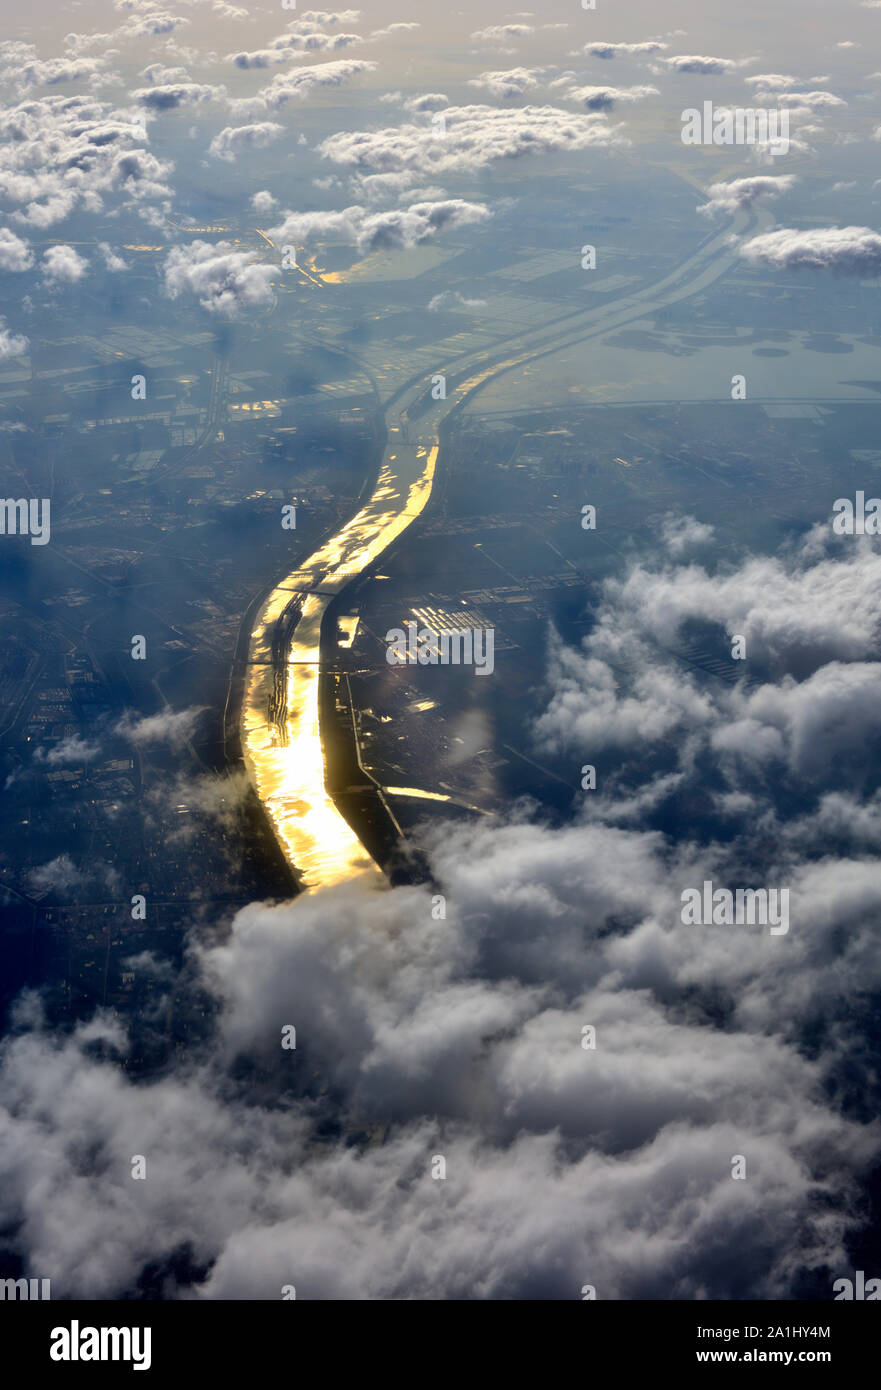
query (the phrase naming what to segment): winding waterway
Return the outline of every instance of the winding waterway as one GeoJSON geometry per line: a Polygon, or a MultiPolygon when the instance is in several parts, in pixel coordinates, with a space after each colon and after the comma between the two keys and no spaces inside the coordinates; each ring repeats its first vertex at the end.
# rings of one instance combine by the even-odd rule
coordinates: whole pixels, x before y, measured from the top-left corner
{"type": "Polygon", "coordinates": [[[259,611],[251,636],[241,719],[244,761],[287,860],[308,888],[360,877],[382,888],[384,877],[326,790],[324,755],[319,725],[320,633],[327,606],[410,526],[429,503],[437,465],[439,429],[444,417],[493,378],[535,358],[606,333],[697,292],[719,277],[737,257],[729,238],[753,220],[760,226],[772,219],[760,211],[752,218],[742,213],[661,280],[609,304],[566,315],[558,324],[516,334],[494,350],[467,353],[452,361],[445,399],[433,401],[426,380],[411,385],[394,406],[398,422],[389,427],[388,441],[373,492],[362,509],[303,564],[273,589],[259,611]],[[419,401],[418,423],[407,418],[419,401]]]}

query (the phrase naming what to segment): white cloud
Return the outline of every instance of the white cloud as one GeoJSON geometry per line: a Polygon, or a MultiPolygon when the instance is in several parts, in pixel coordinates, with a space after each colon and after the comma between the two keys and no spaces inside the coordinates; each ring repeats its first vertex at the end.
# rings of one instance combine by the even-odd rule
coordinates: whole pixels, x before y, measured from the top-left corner
{"type": "Polygon", "coordinates": [[[137,203],[169,198],[170,190],[165,182],[172,165],[157,158],[146,150],[147,134],[144,122],[139,122],[131,110],[119,110],[92,97],[54,95],[9,106],[0,112],[0,196],[18,208],[12,219],[45,229],[66,218],[75,210],[97,213],[103,211],[105,198],[114,194],[137,203]]]}
{"type": "Polygon", "coordinates": [[[613,109],[616,104],[622,103],[629,104],[643,100],[649,96],[659,95],[659,89],[646,85],[624,88],[605,86],[595,86],[573,87],[565,93],[567,99],[578,101],[587,109],[596,111],[613,109]]]}
{"type": "Polygon", "coordinates": [[[691,515],[683,516],[669,514],[663,518],[661,532],[663,541],[670,554],[678,558],[691,549],[707,545],[715,534],[713,526],[701,522],[691,515]]]}
{"type": "Polygon", "coordinates": [[[470,79],[467,85],[488,90],[491,95],[501,98],[514,98],[524,95],[526,91],[537,86],[543,69],[528,69],[521,67],[507,70],[484,72],[474,79],[470,79]]]}
{"type": "Polygon", "coordinates": [[[470,37],[473,41],[484,42],[495,45],[508,42],[513,39],[526,37],[534,33],[534,27],[529,25],[510,23],[509,24],[489,26],[481,30],[473,32],[470,37]]]}
{"type": "Polygon", "coordinates": [[[211,7],[213,12],[218,14],[222,17],[234,21],[244,20],[250,18],[249,11],[245,8],[228,3],[228,0],[211,0],[211,7]]]}
{"type": "MultiPolygon", "coordinates": [[[[820,91],[798,92],[789,91],[777,93],[774,99],[779,107],[786,109],[796,108],[806,111],[829,110],[846,106],[846,100],[828,92],[820,91]]],[[[761,98],[760,92],[756,94],[761,98]]]]}
{"type": "Polygon", "coordinates": [[[139,17],[127,21],[122,31],[118,31],[113,37],[137,38],[167,34],[182,26],[188,25],[190,21],[186,18],[151,9],[139,17]]]}
{"type": "Polygon", "coordinates": [[[251,205],[257,213],[261,214],[271,212],[277,205],[277,199],[267,190],[261,190],[252,195],[251,201],[251,205]]]}
{"type": "Polygon", "coordinates": [[[406,33],[421,28],[420,22],[396,22],[389,25],[384,28],[372,31],[369,37],[371,42],[378,41],[384,38],[406,33]]]}
{"type": "Polygon", "coordinates": [[[806,230],[783,228],[759,235],[741,244],[739,254],[751,263],[777,269],[820,269],[857,277],[871,278],[881,273],[881,235],[866,227],[850,226],[842,228],[831,227],[806,230]]]}
{"type": "Polygon", "coordinates": [[[164,85],[190,81],[189,76],[185,68],[179,67],[168,67],[156,61],[144,68],[138,75],[152,84],[164,85]]]}
{"type": "Polygon", "coordinates": [[[116,273],[129,269],[128,263],[106,242],[99,242],[98,248],[103,258],[106,269],[111,272],[116,273]]]}
{"type": "MultiPolygon", "coordinates": [[[[180,711],[165,709],[155,715],[140,717],[131,713],[125,714],[115,727],[115,733],[138,746],[167,742],[174,747],[182,747],[191,737],[202,710],[198,707],[191,707],[180,711]]],[[[174,248],[168,260],[178,251],[184,248],[174,248]]],[[[205,243],[193,243],[192,246],[201,246],[205,243]]]]}
{"type": "Polygon", "coordinates": [[[5,326],[5,320],[0,316],[0,361],[21,356],[27,352],[30,345],[29,340],[26,336],[14,333],[5,326]]]}
{"type": "Polygon", "coordinates": [[[240,115],[255,115],[268,109],[278,109],[293,98],[304,98],[314,91],[326,87],[333,88],[345,83],[360,75],[374,71],[378,65],[374,62],[365,60],[345,59],[319,63],[309,67],[277,74],[255,97],[230,101],[230,109],[240,115]]]}
{"type": "MultiPolygon", "coordinates": [[[[172,248],[164,262],[164,279],[166,292],[174,300],[184,293],[194,294],[206,311],[232,317],[244,310],[266,306],[273,302],[271,282],[276,272],[273,267],[254,261],[249,253],[235,251],[231,243],[223,241],[212,244],[197,240],[186,245],[172,248]]],[[[157,720],[178,720],[183,726],[186,716],[192,712],[184,711],[179,714],[156,716],[157,720]]]]}
{"type": "MultiPolygon", "coordinates": [[[[527,824],[453,828],[433,850],[433,868],[451,906],[446,923],[431,921],[429,892],[411,887],[370,896],[350,887],[238,912],[228,935],[193,943],[193,959],[213,1006],[216,1034],[158,1075],[133,1082],[121,1064],[129,1046],[119,1021],[103,1013],[59,1037],[44,1029],[34,997],[22,999],[0,1072],[0,1142],[5,1159],[0,1211],[31,1271],[51,1266],[58,1295],[107,1299],[132,1289],[147,1262],[166,1269],[166,1295],[188,1296],[171,1255],[184,1245],[208,1272],[197,1293],[208,1299],[269,1298],[288,1282],[311,1299],[576,1298],[587,1275],[605,1298],[787,1298],[800,1268],[848,1268],[844,1241],[853,1223],[853,1184],[878,1157],[879,1129],[842,1114],[835,1070],[847,1068],[845,1037],[834,1024],[842,993],[862,975],[863,989],[879,980],[870,924],[881,904],[878,868],[855,862],[801,871],[796,884],[801,934],[771,953],[765,941],[678,925],[679,889],[711,861],[674,862],[657,834],[577,823],[554,832],[527,824]],[[426,1201],[432,1154],[444,1153],[457,1201],[426,1201]],[[732,1200],[730,1154],[750,1155],[750,1203],[732,1200]],[[135,1194],[128,1174],[133,1147],[154,1157],[153,1177],[135,1194]],[[293,1018],[304,1061],[295,1074],[278,1038],[293,1018]],[[799,1047],[800,1026],[822,1027],[824,1048],[799,1047]],[[598,1029],[595,1052],[579,1046],[585,1019],[598,1029]],[[382,1133],[382,1142],[350,1140],[366,1131],[382,1133]]],[[[133,966],[167,987],[151,958],[133,966]]]]}
{"type": "Polygon", "coordinates": [[[32,870],[28,876],[31,890],[40,895],[50,892],[63,892],[84,882],[84,875],[77,869],[69,855],[63,854],[49,862],[32,870]]]}
{"type": "Polygon", "coordinates": [[[270,42],[267,48],[251,51],[244,50],[227,55],[229,61],[243,69],[261,68],[297,60],[312,52],[339,51],[358,43],[365,42],[358,34],[324,34],[315,31],[307,34],[286,34],[270,42]]]}
{"type": "Polygon", "coordinates": [[[65,245],[55,245],[45,250],[42,262],[45,280],[51,284],[73,284],[82,279],[87,270],[89,262],[72,247],[65,245]]]}
{"type": "Polygon", "coordinates": [[[790,190],[796,181],[795,176],[768,176],[750,177],[712,184],[707,189],[708,201],[697,208],[699,212],[707,216],[712,216],[719,212],[730,213],[752,207],[759,198],[775,197],[790,190]]]}
{"type": "Polygon", "coordinates": [[[33,86],[53,86],[92,77],[102,72],[110,59],[106,57],[92,58],[80,57],[28,61],[0,71],[0,82],[13,83],[22,89],[33,86]]]}
{"type": "Polygon", "coordinates": [[[464,296],[458,291],[444,291],[434,296],[430,301],[427,307],[429,312],[438,312],[458,308],[465,308],[472,309],[486,306],[487,301],[464,296]]]}
{"type": "Polygon", "coordinates": [[[150,87],[134,90],[131,94],[132,99],[149,110],[162,112],[218,100],[223,100],[226,96],[226,88],[222,86],[214,86],[189,82],[168,84],[157,84],[150,87]]]}
{"type": "Polygon", "coordinates": [[[265,148],[284,133],[284,127],[276,122],[263,122],[239,127],[226,127],[214,137],[209,147],[209,154],[230,163],[235,161],[238,154],[251,150],[265,148]]]}
{"type": "Polygon", "coordinates": [[[39,749],[34,760],[44,762],[51,766],[62,766],[70,764],[81,764],[93,761],[101,753],[99,744],[82,738],[76,734],[64,738],[57,744],[46,750],[39,749]]]}
{"type": "Polygon", "coordinates": [[[452,170],[477,170],[497,159],[514,158],[529,154],[579,151],[595,146],[607,146],[618,139],[615,131],[597,114],[574,114],[554,107],[526,107],[511,110],[485,106],[453,107],[447,110],[445,135],[428,126],[410,125],[370,131],[343,132],[325,139],[317,148],[324,157],[349,167],[382,172],[411,171],[419,178],[434,177],[452,170]]]}
{"type": "Polygon", "coordinates": [[[308,10],[297,20],[291,21],[288,27],[295,32],[309,32],[314,25],[319,28],[334,27],[338,25],[358,22],[362,12],[357,9],[347,9],[340,11],[324,11],[308,10]]]}
{"type": "Polygon", "coordinates": [[[809,537],[800,550],[786,558],[750,557],[738,569],[712,574],[698,565],[655,570],[636,564],[623,579],[608,581],[591,635],[580,651],[558,647],[559,672],[555,696],[538,726],[547,745],[647,748],[675,735],[691,741],[691,756],[703,738],[732,750],[730,729],[735,728],[744,753],[755,759],[783,759],[802,771],[811,759],[827,764],[836,750],[865,744],[869,735],[869,689],[876,678],[881,611],[881,558],[870,547],[849,549],[841,559],[816,550],[816,537],[809,537]],[[698,622],[717,627],[720,654],[730,650],[730,633],[745,636],[752,674],[765,671],[768,678],[755,691],[703,688],[662,655],[677,646],[685,626],[698,622]],[[637,675],[623,691],[614,668],[625,652],[637,675]],[[838,700],[841,715],[833,719],[828,709],[838,700]]]}
{"type": "Polygon", "coordinates": [[[764,73],[743,78],[746,84],[763,88],[768,91],[783,90],[790,90],[798,84],[799,79],[791,76],[780,74],[764,73]]]}
{"type": "Polygon", "coordinates": [[[740,61],[722,58],[692,55],[678,55],[660,60],[672,71],[683,74],[694,74],[717,75],[728,73],[734,70],[741,65],[740,61]]]}
{"type": "Polygon", "coordinates": [[[651,41],[635,43],[609,43],[595,41],[584,44],[583,53],[603,59],[611,59],[621,56],[638,56],[660,52],[667,49],[670,45],[659,41],[651,41]]]}
{"type": "Polygon", "coordinates": [[[22,272],[31,268],[34,260],[33,253],[28,242],[19,237],[8,228],[0,228],[0,270],[7,272],[22,272]]]}
{"type": "Polygon", "coordinates": [[[273,240],[282,243],[290,242],[303,243],[313,239],[345,241],[356,245],[362,254],[385,249],[412,249],[443,231],[484,222],[492,215],[486,206],[457,199],[416,203],[408,207],[372,213],[357,205],[337,212],[286,213],[283,223],[271,229],[273,240]]]}
{"type": "Polygon", "coordinates": [[[406,109],[415,113],[431,113],[439,111],[449,106],[449,100],[443,93],[426,93],[409,98],[403,103],[406,109]]]}

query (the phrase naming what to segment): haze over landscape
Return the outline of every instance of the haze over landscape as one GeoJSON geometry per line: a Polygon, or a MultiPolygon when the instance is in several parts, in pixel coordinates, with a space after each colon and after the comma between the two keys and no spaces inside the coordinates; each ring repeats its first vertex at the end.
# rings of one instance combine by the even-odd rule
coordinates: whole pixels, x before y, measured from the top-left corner
{"type": "Polygon", "coordinates": [[[454,11],[416,0],[334,12],[256,0],[107,0],[3,5],[0,51],[0,979],[0,1279],[51,1278],[53,1299],[334,1299],[830,1300],[857,1269],[878,1277],[881,741],[877,711],[881,584],[881,0],[774,5],[549,3],[516,14],[494,0],[454,11]],[[784,119],[736,141],[745,109],[784,119]]]}

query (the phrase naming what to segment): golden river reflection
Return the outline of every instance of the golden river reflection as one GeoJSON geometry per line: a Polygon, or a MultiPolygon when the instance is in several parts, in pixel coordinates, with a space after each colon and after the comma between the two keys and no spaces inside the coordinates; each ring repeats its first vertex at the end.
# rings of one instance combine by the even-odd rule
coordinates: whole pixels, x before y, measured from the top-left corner
{"type": "Polygon", "coordinates": [[[396,444],[395,453],[385,458],[374,492],[363,508],[316,552],[278,585],[262,605],[252,633],[242,712],[242,741],[245,762],[286,858],[308,887],[326,885],[361,875],[381,886],[385,879],[326,791],[324,757],[319,728],[320,630],[325,611],[332,598],[371,563],[423,512],[433,485],[438,449],[396,444]],[[288,608],[296,623],[285,650],[284,640],[273,663],[273,644],[280,621],[288,608]]]}

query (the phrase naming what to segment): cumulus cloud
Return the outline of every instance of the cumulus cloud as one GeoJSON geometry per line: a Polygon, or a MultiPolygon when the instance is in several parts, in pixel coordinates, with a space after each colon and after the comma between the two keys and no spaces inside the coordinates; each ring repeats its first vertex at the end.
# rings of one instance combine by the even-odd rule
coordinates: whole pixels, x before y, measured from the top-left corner
{"type": "Polygon", "coordinates": [[[360,35],[343,33],[327,34],[313,29],[309,26],[302,25],[294,31],[271,41],[270,48],[280,50],[286,53],[309,52],[320,52],[328,50],[338,50],[363,41],[360,35]]]}
{"type": "Polygon", "coordinates": [[[72,247],[65,245],[57,245],[49,248],[44,252],[42,264],[46,282],[50,284],[73,284],[82,279],[88,268],[89,262],[72,247]]]}
{"type": "Polygon", "coordinates": [[[129,38],[136,38],[161,35],[167,34],[182,26],[187,25],[191,22],[187,18],[152,9],[126,22],[122,31],[117,31],[123,36],[129,38]]]}
{"type": "Polygon", "coordinates": [[[871,278],[881,273],[881,235],[865,227],[850,226],[842,228],[829,227],[806,230],[783,228],[759,235],[741,244],[739,254],[752,264],[766,266],[773,269],[809,269],[828,270],[841,275],[871,278]]]}
{"type": "Polygon", "coordinates": [[[251,201],[251,205],[256,212],[260,214],[271,212],[278,204],[278,200],[267,190],[260,190],[252,195],[251,201]]]}
{"type": "Polygon", "coordinates": [[[29,243],[6,227],[0,229],[0,270],[14,273],[26,271],[33,265],[34,259],[29,243]]]}
{"type": "MultiPolygon", "coordinates": [[[[807,113],[820,110],[829,110],[846,106],[846,100],[831,93],[817,90],[800,92],[795,91],[777,92],[774,96],[775,104],[784,109],[793,109],[807,113]]],[[[757,94],[761,99],[763,94],[760,90],[757,94]]]]}
{"type": "Polygon", "coordinates": [[[580,651],[559,648],[560,672],[553,701],[539,723],[539,734],[547,745],[582,743],[589,747],[655,746],[677,733],[691,740],[691,757],[698,739],[734,751],[731,739],[742,739],[742,754],[759,762],[779,759],[799,773],[872,739],[867,694],[877,673],[881,602],[873,587],[881,577],[881,557],[868,548],[851,550],[841,559],[816,550],[816,538],[811,538],[790,558],[754,557],[735,569],[712,574],[697,564],[656,571],[636,565],[624,579],[608,581],[592,633],[580,651]],[[730,649],[730,634],[745,636],[752,672],[765,672],[766,679],[754,691],[739,687],[717,691],[699,685],[662,656],[662,651],[676,648],[684,629],[697,622],[715,627],[720,653],[730,649]],[[621,690],[614,670],[623,652],[635,661],[636,677],[621,690]],[[830,724],[829,705],[839,702],[839,717],[830,724]]]}
{"type": "Polygon", "coordinates": [[[534,27],[526,24],[509,23],[509,24],[489,26],[470,35],[472,41],[488,43],[494,45],[503,44],[515,39],[526,37],[534,33],[534,27]]]}
{"type": "Polygon", "coordinates": [[[0,63],[7,64],[17,64],[26,63],[37,56],[37,50],[35,45],[19,40],[1,40],[0,45],[0,63]]]}
{"type": "Polygon", "coordinates": [[[275,274],[273,267],[255,261],[250,253],[235,251],[231,243],[223,241],[212,244],[197,240],[187,245],[172,248],[164,262],[164,278],[166,293],[175,300],[184,292],[195,294],[203,308],[210,312],[232,317],[245,310],[267,306],[273,302],[272,280],[275,274]]]}
{"type": "Polygon", "coordinates": [[[157,84],[150,87],[134,90],[131,94],[132,99],[140,105],[150,110],[161,112],[225,99],[227,90],[222,86],[214,86],[189,82],[181,82],[172,84],[157,84]]]}
{"type": "Polygon", "coordinates": [[[13,83],[21,89],[36,86],[55,86],[97,76],[106,68],[109,59],[105,56],[93,58],[85,57],[59,58],[44,60],[35,59],[3,69],[0,73],[0,82],[13,83]]]}
{"type": "Polygon", "coordinates": [[[6,327],[5,319],[0,315],[0,361],[21,356],[27,352],[30,346],[29,339],[24,335],[15,333],[6,327]]]}
{"type": "Polygon", "coordinates": [[[77,868],[69,855],[64,854],[34,869],[29,874],[29,881],[32,891],[41,895],[50,892],[63,892],[84,882],[84,876],[77,868]]]}
{"type": "Polygon", "coordinates": [[[69,855],[64,854],[30,871],[27,880],[30,891],[39,898],[49,893],[65,894],[78,889],[89,883],[97,883],[108,893],[118,893],[122,885],[121,876],[115,867],[102,861],[91,861],[85,871],[76,866],[69,855]]]}
{"type": "Polygon", "coordinates": [[[239,21],[251,18],[248,9],[228,3],[228,0],[211,0],[211,7],[213,12],[233,21],[239,21]]]}
{"type": "MultiPolygon", "coordinates": [[[[90,33],[84,34],[70,33],[65,36],[65,44],[77,53],[101,46],[108,47],[115,53],[115,45],[137,43],[146,38],[170,35],[177,29],[190,23],[189,19],[157,9],[155,5],[132,5],[115,7],[130,10],[131,16],[123,25],[108,33],[90,33]]],[[[216,10],[224,0],[217,0],[216,10]]]]}
{"type": "Polygon", "coordinates": [[[243,50],[227,55],[228,61],[234,63],[238,68],[246,70],[253,69],[264,69],[273,65],[292,61],[295,55],[278,50],[263,49],[249,51],[243,50]]]}
{"type": "Polygon", "coordinates": [[[57,744],[46,750],[39,749],[35,755],[35,760],[44,762],[51,766],[63,766],[69,764],[79,764],[93,761],[100,751],[99,744],[82,738],[75,734],[64,738],[57,744]]]}
{"type": "Polygon", "coordinates": [[[384,213],[372,213],[360,223],[359,250],[409,249],[420,245],[439,233],[488,221],[493,215],[483,203],[468,203],[458,197],[437,202],[414,203],[409,207],[395,208],[384,213]]]}
{"type": "MultiPolygon", "coordinates": [[[[192,736],[202,710],[196,706],[178,711],[166,709],[155,715],[140,717],[128,712],[116,725],[114,733],[140,747],[165,742],[176,748],[182,747],[192,736]]],[[[168,259],[172,259],[174,252],[185,248],[174,248],[168,259]]],[[[192,243],[193,248],[205,243],[192,243]]]]}
{"type": "Polygon", "coordinates": [[[224,832],[224,854],[231,863],[240,863],[240,841],[243,829],[241,813],[254,794],[247,772],[243,768],[226,776],[211,775],[195,777],[180,772],[171,782],[153,783],[144,793],[144,821],[160,834],[165,844],[185,845],[204,835],[208,826],[224,832]]]}
{"type": "Polygon", "coordinates": [[[609,43],[594,41],[584,45],[583,53],[603,59],[611,59],[621,56],[640,56],[644,54],[651,54],[664,51],[670,46],[666,43],[658,41],[651,41],[635,43],[609,43]]]}
{"type": "Polygon", "coordinates": [[[346,83],[358,76],[376,69],[377,63],[366,60],[346,59],[319,63],[307,68],[292,70],[278,74],[254,97],[229,101],[231,110],[240,115],[254,115],[269,109],[278,109],[294,98],[305,98],[313,91],[326,87],[333,88],[346,83]]]}
{"type": "Polygon", "coordinates": [[[612,109],[616,104],[623,103],[628,104],[640,101],[651,95],[659,95],[659,89],[646,85],[624,88],[605,86],[594,86],[574,87],[566,92],[567,98],[580,102],[589,110],[603,110],[612,109]]]}
{"type": "Polygon", "coordinates": [[[169,67],[157,62],[148,65],[138,75],[152,84],[164,85],[190,81],[189,76],[185,68],[177,67],[169,67]]]}
{"type": "Polygon", "coordinates": [[[790,90],[798,85],[799,79],[788,75],[767,73],[744,77],[745,84],[760,87],[770,92],[790,90]]]}
{"type": "Polygon", "coordinates": [[[128,263],[106,242],[99,242],[98,247],[104,261],[105,268],[109,271],[115,273],[129,269],[128,263]]]}
{"type": "Polygon", "coordinates": [[[708,201],[698,207],[697,211],[706,216],[713,216],[718,212],[731,213],[752,207],[758,199],[778,196],[790,190],[796,181],[795,176],[768,176],[750,177],[712,184],[707,189],[708,201]]]}
{"type": "Polygon", "coordinates": [[[97,214],[104,209],[106,197],[115,194],[134,204],[166,199],[171,195],[166,180],[173,166],[148,152],[145,118],[139,121],[131,110],[119,110],[92,97],[54,95],[9,106],[0,112],[0,196],[17,208],[12,219],[44,230],[79,210],[97,214]]]}
{"type": "Polygon", "coordinates": [[[380,40],[384,38],[406,33],[417,29],[421,27],[420,22],[395,22],[381,29],[371,31],[370,38],[371,42],[380,40]]]}
{"type": "Polygon", "coordinates": [[[692,516],[677,516],[669,513],[662,521],[662,538],[669,553],[675,557],[680,557],[688,550],[708,544],[713,538],[714,528],[710,525],[701,522],[692,516]]]}
{"type": "Polygon", "coordinates": [[[428,312],[437,312],[461,307],[470,309],[484,307],[488,301],[464,296],[458,291],[445,291],[436,295],[428,302],[428,312]]]}
{"type": "Polygon", "coordinates": [[[412,249],[443,231],[484,222],[492,215],[485,205],[457,199],[416,203],[408,207],[373,213],[358,205],[336,212],[287,213],[284,222],[270,231],[273,239],[280,242],[306,243],[313,239],[346,241],[357,246],[362,254],[385,249],[412,249]]]}
{"type": "Polygon", "coordinates": [[[226,127],[213,139],[209,147],[209,154],[232,164],[240,152],[265,148],[283,133],[285,127],[275,122],[262,122],[239,127],[226,127]]]}
{"type": "Polygon", "coordinates": [[[258,69],[296,60],[312,52],[339,51],[364,41],[359,34],[326,34],[318,32],[309,32],[308,34],[296,33],[286,34],[272,41],[267,48],[253,51],[242,51],[228,55],[228,60],[243,69],[258,69]]]}
{"type": "Polygon", "coordinates": [[[295,32],[309,32],[314,27],[322,28],[333,27],[338,25],[357,22],[361,16],[361,11],[357,9],[348,9],[340,11],[325,11],[307,10],[299,19],[291,21],[288,27],[295,32]]]}
{"type": "Polygon", "coordinates": [[[445,135],[428,126],[410,125],[370,131],[344,132],[327,138],[317,147],[321,156],[352,168],[386,173],[411,170],[417,177],[435,177],[451,170],[479,170],[497,159],[514,158],[533,153],[570,152],[611,144],[619,137],[600,115],[570,113],[554,107],[526,107],[511,110],[485,106],[451,107],[446,114],[445,135]]]}
{"type": "Polygon", "coordinates": [[[410,196],[414,185],[418,182],[419,175],[414,169],[384,174],[355,175],[351,180],[359,195],[365,197],[371,202],[382,201],[394,196],[400,201],[410,196]]]}
{"type": "Polygon", "coordinates": [[[449,106],[449,100],[443,93],[426,93],[407,99],[404,103],[405,108],[416,113],[437,112],[449,106]]]}
{"type": "Polygon", "coordinates": [[[683,74],[721,75],[735,70],[741,63],[736,60],[722,58],[692,55],[678,55],[659,60],[672,71],[683,74]]]}
{"type": "Polygon", "coordinates": [[[514,98],[524,95],[526,91],[537,86],[543,69],[528,69],[520,67],[501,71],[487,71],[468,81],[467,85],[488,90],[491,95],[501,98],[514,98]]]}

